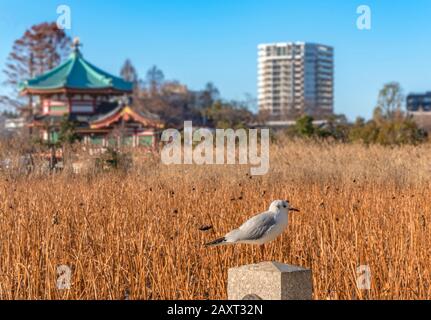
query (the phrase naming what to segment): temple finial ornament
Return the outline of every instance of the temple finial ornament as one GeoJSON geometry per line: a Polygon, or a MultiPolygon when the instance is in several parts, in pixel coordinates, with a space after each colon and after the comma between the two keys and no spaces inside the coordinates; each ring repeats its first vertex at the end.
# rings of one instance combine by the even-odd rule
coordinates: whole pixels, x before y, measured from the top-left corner
{"type": "Polygon", "coordinates": [[[80,38],[79,37],[75,37],[73,41],[72,48],[74,52],[79,52],[79,49],[82,45],[80,41],[80,38]]]}

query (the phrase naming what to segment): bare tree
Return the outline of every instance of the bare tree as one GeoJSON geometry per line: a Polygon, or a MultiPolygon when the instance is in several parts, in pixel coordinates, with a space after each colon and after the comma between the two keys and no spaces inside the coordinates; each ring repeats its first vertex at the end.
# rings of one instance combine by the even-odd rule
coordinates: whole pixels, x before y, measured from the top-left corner
{"type": "Polygon", "coordinates": [[[6,77],[4,85],[10,88],[10,95],[0,96],[0,104],[6,107],[12,107],[22,114],[32,114],[32,98],[25,99],[19,96],[18,87],[21,82],[44,73],[58,65],[62,59],[69,55],[71,41],[70,37],[65,34],[64,30],[59,29],[55,22],[49,23],[45,22],[34,26],[25,31],[22,37],[16,40],[8,57],[4,70],[6,77]]]}
{"type": "Polygon", "coordinates": [[[216,100],[220,99],[220,93],[218,89],[212,82],[208,82],[205,87],[204,89],[201,93],[199,98],[201,106],[204,108],[208,108],[212,106],[216,100]]]}
{"type": "Polygon", "coordinates": [[[164,81],[164,73],[155,65],[149,69],[146,76],[146,79],[149,86],[150,93],[152,96],[157,95],[164,81]]]}
{"type": "Polygon", "coordinates": [[[128,59],[127,58],[120,72],[122,78],[126,81],[131,82],[133,83],[135,88],[136,88],[139,82],[139,77],[137,72],[131,61],[128,59]]]}
{"type": "Polygon", "coordinates": [[[380,90],[378,100],[377,106],[375,112],[374,111],[375,116],[382,116],[388,119],[392,119],[398,115],[402,114],[402,108],[404,100],[404,96],[402,92],[402,89],[399,83],[395,82],[391,82],[384,85],[384,87],[380,90]]]}

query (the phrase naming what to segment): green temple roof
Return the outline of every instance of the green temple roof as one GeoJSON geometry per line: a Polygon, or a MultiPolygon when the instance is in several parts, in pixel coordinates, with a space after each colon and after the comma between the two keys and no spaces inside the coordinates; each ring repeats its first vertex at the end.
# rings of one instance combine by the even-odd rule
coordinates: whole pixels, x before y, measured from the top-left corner
{"type": "Polygon", "coordinates": [[[120,93],[132,92],[133,88],[133,83],[124,80],[118,77],[112,75],[96,67],[84,59],[79,49],[79,43],[76,40],[73,51],[68,59],[57,67],[44,74],[30,80],[25,81],[19,86],[20,91],[29,92],[51,92],[61,89],[65,89],[81,91],[90,90],[106,90],[117,91],[120,93]]]}

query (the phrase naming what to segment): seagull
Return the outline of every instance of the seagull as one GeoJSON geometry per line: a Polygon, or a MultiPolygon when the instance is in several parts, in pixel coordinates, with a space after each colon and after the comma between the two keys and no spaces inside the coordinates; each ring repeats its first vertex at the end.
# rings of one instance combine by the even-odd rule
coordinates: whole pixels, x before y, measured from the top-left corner
{"type": "Polygon", "coordinates": [[[288,224],[288,215],[289,211],[295,211],[299,212],[299,210],[290,206],[289,201],[285,200],[275,200],[270,206],[268,211],[259,214],[251,218],[238,228],[228,233],[223,237],[205,244],[208,247],[233,244],[251,244],[262,245],[276,239],[284,230],[288,224]]]}

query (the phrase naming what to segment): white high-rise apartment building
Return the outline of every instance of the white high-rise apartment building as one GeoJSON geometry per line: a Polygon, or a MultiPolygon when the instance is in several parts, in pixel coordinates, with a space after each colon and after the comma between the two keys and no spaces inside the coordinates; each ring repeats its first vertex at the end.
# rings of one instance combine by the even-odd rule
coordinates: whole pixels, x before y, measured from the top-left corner
{"type": "Polygon", "coordinates": [[[259,110],[266,113],[273,119],[286,120],[293,119],[302,114],[307,114],[319,118],[333,113],[334,70],[333,53],[333,48],[325,45],[298,42],[294,43],[284,43],[264,44],[258,45],[258,90],[259,110]]]}

